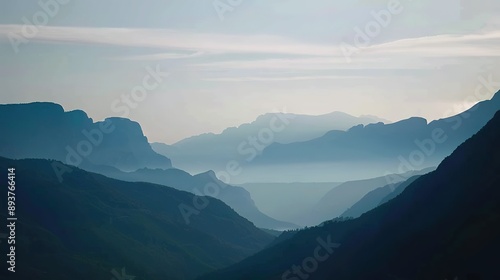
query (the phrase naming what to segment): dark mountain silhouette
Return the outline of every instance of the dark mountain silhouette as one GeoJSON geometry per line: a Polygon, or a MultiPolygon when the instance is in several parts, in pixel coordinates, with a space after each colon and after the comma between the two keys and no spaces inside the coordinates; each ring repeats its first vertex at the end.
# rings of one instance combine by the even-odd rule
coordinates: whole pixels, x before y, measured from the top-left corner
{"type": "Polygon", "coordinates": [[[384,279],[500,279],[500,271],[496,268],[500,257],[500,179],[500,111],[492,120],[479,132],[460,146],[440,164],[436,171],[421,176],[395,198],[356,219],[340,222],[329,222],[320,226],[298,232],[291,237],[235,265],[199,279],[310,279],[337,279],[341,280],[384,279]],[[301,278],[296,273],[301,273],[301,278]]]}
{"type": "Polygon", "coordinates": [[[310,211],[305,213],[303,219],[308,221],[308,225],[317,225],[324,221],[330,220],[340,216],[351,207],[369,193],[374,190],[389,183],[396,183],[403,182],[407,179],[415,175],[421,175],[429,172],[434,169],[432,168],[416,171],[412,171],[401,174],[392,174],[385,176],[369,179],[352,181],[346,182],[334,188],[324,195],[318,203],[310,211]]]}
{"type": "Polygon", "coordinates": [[[129,171],[144,168],[171,168],[171,163],[169,159],[154,152],[151,148],[138,123],[123,118],[109,118],[102,122],[93,122],[85,112],[79,110],[67,112],[60,105],[52,103],[32,103],[28,104],[22,104],[0,105],[0,130],[10,132],[4,134],[0,139],[0,156],[17,159],[26,158],[36,158],[55,159],[71,165],[78,165],[87,162],[97,165],[106,165],[129,171]]]}
{"type": "Polygon", "coordinates": [[[500,107],[500,91],[490,100],[480,102],[470,109],[458,115],[428,123],[424,118],[411,118],[390,124],[377,123],[364,126],[360,125],[353,127],[347,131],[332,131],[321,137],[309,141],[285,144],[272,144],[264,150],[262,155],[251,163],[255,165],[284,164],[297,163],[302,164],[320,162],[372,162],[377,165],[383,165],[395,173],[401,163],[400,156],[411,163],[410,156],[419,169],[437,165],[444,157],[448,155],[460,144],[480,130],[493,116],[500,107]],[[421,158],[423,154],[423,164],[421,158]]]}
{"type": "Polygon", "coordinates": [[[383,187],[378,188],[372,191],[367,194],[360,200],[342,214],[341,217],[347,217],[356,218],[393,198],[399,194],[408,186],[421,176],[414,176],[409,179],[403,182],[387,185],[383,187]]]}
{"type": "MultiPolygon", "coordinates": [[[[381,199],[377,206],[381,205],[393,199],[402,193],[412,182],[420,177],[421,176],[415,176],[406,181],[395,185],[393,191],[388,194],[388,195],[381,199]]],[[[372,207],[372,209],[375,208],[376,207],[372,207]]],[[[367,209],[370,210],[371,210],[371,209],[367,209]]]]}
{"type": "MultiPolygon", "coordinates": [[[[79,167],[85,170],[105,175],[116,179],[134,182],[147,182],[160,184],[194,193],[197,188],[203,195],[205,186],[211,183],[215,183],[219,186],[225,185],[215,177],[211,178],[201,175],[194,177],[183,171],[171,168],[171,164],[169,159],[154,152],[151,148],[138,123],[122,118],[109,118],[104,122],[94,122],[82,111],[65,112],[61,106],[53,103],[29,103],[31,104],[0,105],[0,128],[10,132],[0,139],[0,156],[19,159],[24,158],[39,158],[59,160],[79,167]],[[91,149],[89,153],[80,153],[79,146],[81,142],[89,143],[91,149]],[[6,120],[15,119],[15,124],[6,120]]],[[[242,188],[228,186],[221,189],[217,197],[232,207],[241,215],[255,223],[260,227],[272,229],[289,229],[299,227],[293,224],[275,220],[265,215],[258,210],[248,193],[242,188]]],[[[59,168],[63,178],[65,172],[59,168]]],[[[84,152],[88,151],[83,147],[84,152]]]]}
{"type": "Polygon", "coordinates": [[[171,158],[176,167],[193,172],[224,167],[228,160],[242,160],[252,155],[252,146],[248,142],[249,137],[254,137],[261,142],[259,145],[268,145],[266,135],[260,135],[271,131],[272,135],[271,142],[288,143],[310,140],[323,135],[330,130],[345,130],[355,125],[389,121],[372,116],[355,117],[341,112],[332,113],[318,116],[313,116],[283,113],[271,113],[259,116],[255,121],[235,127],[228,128],[219,134],[209,133],[191,137],[180,141],[172,145],[167,145],[160,143],[151,143],[152,148],[157,152],[171,158]],[[259,136],[265,140],[260,141],[259,136]]]}
{"type": "Polygon", "coordinates": [[[297,228],[300,226],[290,223],[276,220],[262,213],[256,206],[249,193],[244,188],[232,186],[224,183],[217,178],[215,173],[211,171],[193,176],[186,172],[181,170],[172,168],[167,170],[155,169],[141,169],[134,172],[122,172],[118,170],[110,168],[104,168],[101,166],[82,166],[83,169],[102,174],[114,178],[126,181],[135,182],[147,182],[169,186],[181,190],[200,195],[206,195],[214,197],[221,200],[232,208],[240,215],[253,222],[256,226],[260,228],[284,230],[297,228]]]}
{"type": "MultiPolygon", "coordinates": [[[[229,207],[217,199],[196,197],[192,194],[167,187],[148,183],[133,183],[120,181],[72,167],[72,172],[65,175],[61,183],[52,170],[53,161],[43,160],[11,160],[0,157],[0,169],[6,177],[7,168],[15,168],[16,225],[16,279],[45,279],[49,280],[84,279],[113,279],[112,269],[119,272],[125,267],[127,274],[142,279],[191,279],[203,273],[232,264],[260,250],[272,241],[273,237],[255,227],[252,223],[241,217],[229,207]],[[208,206],[190,219],[190,224],[186,223],[178,207],[182,204],[191,205],[194,199],[206,199],[208,206]]],[[[7,209],[6,190],[1,195],[0,208],[7,209]]],[[[0,211],[0,219],[6,220],[7,211],[0,211]]],[[[2,252],[7,252],[7,242],[0,245],[2,252]]],[[[3,268],[0,273],[2,279],[9,272],[3,268]]]]}

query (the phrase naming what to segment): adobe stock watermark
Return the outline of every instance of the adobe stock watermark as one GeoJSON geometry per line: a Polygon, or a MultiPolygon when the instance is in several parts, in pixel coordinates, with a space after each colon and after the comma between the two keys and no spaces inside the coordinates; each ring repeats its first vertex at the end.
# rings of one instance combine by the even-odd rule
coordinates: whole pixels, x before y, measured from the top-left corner
{"type": "Polygon", "coordinates": [[[20,45],[28,43],[30,39],[32,39],[36,37],[40,31],[40,27],[45,26],[49,23],[51,19],[55,18],[60,11],[61,7],[68,4],[71,0],[41,0],[37,2],[40,9],[31,16],[31,20],[26,17],[22,17],[23,25],[20,33],[9,32],[8,36],[9,40],[13,49],[16,54],[20,51],[19,49],[20,45]]]}
{"type": "MultiPolygon", "coordinates": [[[[386,172],[386,177],[387,183],[391,184],[403,181],[409,178],[404,178],[402,174],[409,171],[421,169],[429,158],[434,155],[440,145],[444,144],[449,138],[449,137],[444,129],[439,127],[432,130],[430,137],[422,140],[418,139],[414,141],[416,148],[406,157],[398,156],[399,165],[397,171],[398,172],[386,172]]],[[[500,82],[496,82],[493,78],[493,74],[487,74],[478,76],[478,83],[473,93],[467,96],[462,102],[462,106],[460,106],[460,112],[456,112],[457,108],[451,108],[445,112],[445,117],[454,113],[459,113],[456,115],[446,119],[446,122],[452,123],[451,129],[455,131],[461,128],[465,120],[470,118],[474,111],[477,110],[477,107],[473,107],[466,111],[469,104],[473,104],[483,100],[489,100],[500,90],[500,82]]]]}
{"type": "MultiPolygon", "coordinates": [[[[169,72],[162,72],[158,64],[155,69],[148,66],[146,70],[147,73],[142,80],[142,84],[133,88],[129,94],[123,94],[111,103],[111,108],[114,113],[122,113],[121,116],[125,118],[129,116],[131,109],[137,108],[140,102],[145,100],[150,92],[156,90],[163,83],[164,79],[169,76],[169,72]]],[[[84,129],[81,131],[83,138],[73,147],[69,145],[66,146],[66,151],[65,164],[78,167],[82,163],[84,159],[90,156],[93,152],[95,148],[102,144],[106,135],[112,133],[116,128],[109,118],[104,121],[99,123],[98,127],[88,130],[84,129]]],[[[56,161],[51,163],[59,182],[63,182],[63,174],[72,172],[71,168],[56,161]]]]}
{"type": "Polygon", "coordinates": [[[215,0],[212,4],[221,22],[225,20],[225,14],[229,12],[232,12],[243,3],[243,0],[215,0]]]}
{"type": "Polygon", "coordinates": [[[391,23],[394,17],[402,13],[404,8],[399,0],[389,0],[385,9],[378,11],[371,11],[370,14],[373,19],[366,23],[364,27],[357,26],[353,29],[355,33],[352,45],[344,41],[339,46],[339,47],[347,62],[348,63],[352,62],[352,56],[359,53],[362,49],[370,46],[372,41],[381,34],[383,29],[388,27],[391,23]]]}
{"type": "MultiPolygon", "coordinates": [[[[231,178],[238,176],[244,171],[240,161],[234,159],[227,162],[225,170],[209,174],[212,178],[212,182],[207,183],[202,190],[195,188],[193,192],[195,194],[191,205],[181,203],[178,207],[183,218],[186,224],[190,224],[190,216],[197,215],[204,209],[208,207],[209,203],[207,196],[217,198],[222,190],[231,182],[231,178]]],[[[239,155],[246,156],[245,161],[250,162],[253,160],[269,145],[274,142],[275,134],[283,131],[290,124],[290,120],[295,119],[294,115],[283,113],[275,113],[275,116],[269,121],[269,125],[260,129],[256,135],[248,136],[248,138],[240,143],[237,148],[239,155]]]]}
{"type": "Polygon", "coordinates": [[[114,277],[111,278],[111,280],[134,280],[136,277],[132,275],[128,275],[125,268],[122,268],[120,272],[119,273],[116,269],[112,269],[111,272],[111,273],[114,277]]]}
{"type": "Polygon", "coordinates": [[[341,246],[341,244],[332,242],[331,239],[331,235],[328,235],[325,242],[320,236],[316,240],[318,245],[316,247],[313,251],[311,256],[304,259],[301,263],[297,265],[295,264],[291,266],[291,268],[283,273],[281,279],[284,280],[304,280],[309,278],[311,274],[317,271],[318,268],[321,263],[326,261],[334,252],[334,248],[335,249],[341,246]]]}

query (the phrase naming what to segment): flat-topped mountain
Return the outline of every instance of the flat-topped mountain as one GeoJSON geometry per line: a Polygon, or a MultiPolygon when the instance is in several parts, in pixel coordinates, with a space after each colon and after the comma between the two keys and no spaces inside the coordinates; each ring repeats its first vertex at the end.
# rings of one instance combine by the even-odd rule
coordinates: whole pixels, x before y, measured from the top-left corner
{"type": "Polygon", "coordinates": [[[125,171],[131,171],[142,168],[160,168],[164,169],[172,167],[169,159],[154,152],[151,148],[139,124],[130,120],[121,118],[109,118],[101,122],[95,122],[84,112],[80,110],[65,112],[62,106],[52,103],[30,103],[23,104],[0,105],[0,129],[7,132],[0,139],[0,156],[17,159],[24,158],[38,158],[55,159],[71,165],[79,165],[85,162],[97,165],[105,165],[112,166],[125,171]]]}

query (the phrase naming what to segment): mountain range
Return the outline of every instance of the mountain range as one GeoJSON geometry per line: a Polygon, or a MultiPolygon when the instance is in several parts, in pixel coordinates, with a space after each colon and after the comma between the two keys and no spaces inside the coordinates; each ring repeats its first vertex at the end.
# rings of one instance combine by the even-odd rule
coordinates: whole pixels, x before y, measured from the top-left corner
{"type": "Polygon", "coordinates": [[[332,130],[346,130],[355,125],[389,121],[373,116],[367,116],[355,117],[342,112],[333,112],[328,114],[316,116],[284,113],[271,113],[259,116],[255,121],[226,129],[220,134],[209,133],[187,138],[172,145],[168,145],[161,143],[151,143],[152,148],[158,153],[171,158],[176,167],[192,172],[197,172],[204,170],[224,168],[227,162],[233,160],[240,160],[254,157],[261,152],[264,147],[274,142],[281,143],[290,143],[310,140],[319,137],[332,130]]]}
{"type": "Polygon", "coordinates": [[[500,109],[500,92],[497,92],[491,100],[482,101],[465,111],[453,116],[433,121],[429,123],[424,118],[414,117],[389,124],[380,123],[354,126],[346,131],[334,130],[327,133],[323,136],[312,140],[287,144],[273,143],[263,150],[262,154],[257,157],[245,167],[245,176],[256,181],[268,181],[273,180],[266,174],[276,174],[297,181],[348,181],[354,178],[371,178],[376,174],[393,173],[403,173],[410,170],[416,170],[436,166],[459,145],[480,130],[494,115],[496,111],[500,109]],[[262,170],[267,170],[265,176],[262,170]]]}
{"type": "MultiPolygon", "coordinates": [[[[114,279],[113,275],[121,275],[124,269],[127,275],[139,276],[144,279],[192,279],[202,273],[227,266],[255,253],[269,244],[275,237],[262,231],[219,200],[208,197],[198,197],[190,193],[176,190],[166,186],[147,183],[131,183],[117,180],[69,166],[73,170],[60,181],[52,169],[53,160],[12,160],[0,157],[0,169],[3,173],[9,168],[15,168],[16,238],[16,279],[114,279]],[[207,206],[196,215],[191,216],[188,224],[179,210],[179,205],[189,205],[198,200],[207,202],[207,206]]],[[[1,209],[8,209],[4,191],[0,203],[1,209]]],[[[2,242],[0,246],[3,252],[8,252],[8,242],[2,242]]],[[[10,272],[3,268],[0,273],[4,280],[10,272]]],[[[5,221],[7,217],[7,211],[0,211],[0,218],[5,221]]]]}
{"type": "Polygon", "coordinates": [[[165,170],[159,169],[142,169],[131,172],[123,172],[119,170],[111,168],[104,168],[101,166],[84,166],[83,168],[90,171],[102,174],[116,179],[133,182],[147,182],[169,186],[199,195],[205,195],[214,197],[222,201],[232,208],[239,214],[252,222],[259,228],[283,230],[299,228],[299,226],[292,223],[276,220],[263,213],[258,209],[249,192],[243,188],[226,184],[217,178],[215,173],[211,171],[195,175],[194,176],[184,171],[173,168],[165,170]]]}
{"type": "Polygon", "coordinates": [[[500,112],[497,112],[493,119],[475,135],[457,148],[450,156],[446,157],[436,170],[417,179],[407,187],[400,195],[355,219],[323,223],[322,225],[290,234],[285,238],[275,241],[272,246],[237,264],[198,279],[262,279],[337,279],[341,280],[382,279],[499,279],[500,273],[496,267],[499,258],[500,240],[500,162],[500,112]]]}
{"type": "MultiPolygon", "coordinates": [[[[165,185],[200,195],[211,195],[223,201],[243,216],[262,228],[285,230],[299,227],[291,223],[276,220],[262,213],[256,206],[249,193],[242,188],[231,186],[220,181],[212,171],[193,176],[179,169],[173,169],[169,159],[154,152],[151,148],[138,123],[125,118],[109,118],[102,122],[93,122],[85,112],[79,110],[67,112],[60,105],[52,103],[32,103],[24,104],[0,105],[0,130],[10,132],[0,138],[0,156],[15,159],[31,158],[50,159],[61,161],[71,166],[76,166],[88,171],[102,174],[120,180],[135,182],[147,182],[165,185]],[[215,195],[204,190],[214,184],[218,187],[218,191],[215,195]],[[16,119],[15,123],[9,120],[16,119]]],[[[67,173],[64,167],[55,165],[53,172],[57,173],[60,180],[64,179],[67,173]]]]}
{"type": "MultiPolygon", "coordinates": [[[[166,279],[283,279],[293,280],[302,279],[498,279],[500,274],[495,268],[500,247],[500,147],[500,92],[490,100],[481,102],[461,114],[429,123],[425,119],[414,118],[391,124],[356,125],[346,131],[333,130],[316,139],[285,144],[273,144],[247,166],[258,166],[266,175],[288,177],[289,173],[307,178],[313,165],[333,162],[342,168],[330,172],[344,172],[354,164],[360,169],[366,164],[373,167],[375,173],[386,167],[386,175],[364,180],[349,180],[343,183],[243,184],[250,189],[279,186],[268,193],[268,202],[283,207],[282,199],[302,199],[297,193],[279,194],[292,186],[307,192],[308,188],[321,187],[295,206],[289,202],[289,215],[297,224],[311,226],[301,229],[293,223],[280,221],[261,212],[247,189],[224,182],[214,171],[205,171],[196,175],[172,167],[170,159],[157,153],[151,148],[138,123],[122,118],[110,118],[96,123],[80,110],[65,112],[59,104],[47,103],[0,105],[0,129],[9,132],[0,138],[0,171],[15,168],[16,241],[17,277],[40,279],[84,279],[123,278],[166,279]],[[275,163],[286,170],[292,164],[303,167],[300,173],[294,172],[272,174],[275,163]],[[269,149],[283,149],[268,162],[269,149]],[[440,166],[416,170],[436,162],[440,166]],[[320,200],[308,210],[313,200],[320,200]],[[291,147],[304,150],[287,151],[291,147]],[[285,158],[279,155],[289,151],[285,158]]],[[[2,198],[0,208],[8,209],[12,201],[2,198]]],[[[1,250],[12,250],[7,243],[0,241],[1,250]]],[[[0,218],[6,220],[9,213],[0,212],[0,218]]],[[[362,174],[363,170],[354,169],[352,174],[362,174]]],[[[3,269],[0,274],[4,278],[9,272],[3,269]]]]}
{"type": "MultiPolygon", "coordinates": [[[[373,122],[367,124],[359,123],[348,128],[326,130],[320,135],[312,139],[284,138],[279,135],[298,134],[299,128],[293,128],[295,122],[304,132],[315,128],[315,124],[302,121],[301,117],[294,118],[292,114],[268,115],[256,124],[248,124],[229,129],[220,135],[210,134],[188,138],[173,145],[168,145],[157,143],[152,144],[153,149],[159,153],[171,157],[175,165],[179,162],[181,169],[203,172],[209,169],[216,170],[225,170],[230,162],[237,162],[243,171],[233,181],[234,185],[256,182],[279,183],[306,182],[321,182],[350,181],[359,179],[376,177],[386,173],[397,174],[436,166],[460,144],[482,128],[500,107],[500,93],[496,93],[491,99],[480,102],[469,109],[452,116],[430,122],[420,117],[414,117],[392,123],[373,122]],[[273,118],[283,124],[276,133],[270,129],[273,118]]],[[[332,126],[336,118],[331,118],[332,126]]]]}

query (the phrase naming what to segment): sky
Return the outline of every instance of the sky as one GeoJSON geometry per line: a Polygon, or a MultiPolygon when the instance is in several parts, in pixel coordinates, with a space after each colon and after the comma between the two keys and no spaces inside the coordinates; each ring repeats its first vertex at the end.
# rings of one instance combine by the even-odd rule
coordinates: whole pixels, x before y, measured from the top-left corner
{"type": "Polygon", "coordinates": [[[340,111],[355,115],[375,115],[393,122],[416,115],[432,120],[455,114],[481,100],[488,99],[500,88],[500,16],[500,1],[494,0],[365,0],[351,1],[329,0],[95,0],[18,0],[0,2],[0,103],[19,103],[46,101],[60,103],[66,110],[83,109],[96,121],[113,116],[126,117],[139,122],[150,142],[174,143],[186,137],[208,132],[220,132],[226,128],[253,121],[258,115],[277,111],[302,114],[317,115],[340,111]]]}

